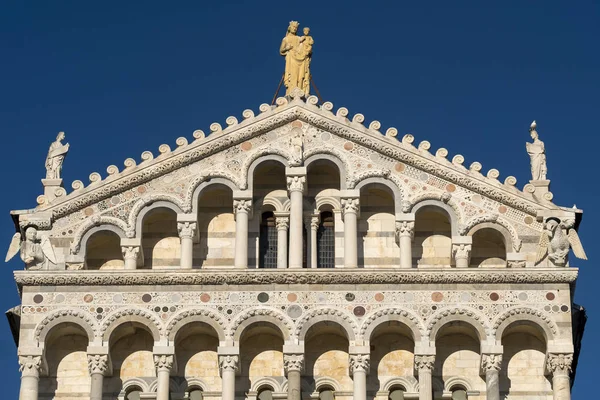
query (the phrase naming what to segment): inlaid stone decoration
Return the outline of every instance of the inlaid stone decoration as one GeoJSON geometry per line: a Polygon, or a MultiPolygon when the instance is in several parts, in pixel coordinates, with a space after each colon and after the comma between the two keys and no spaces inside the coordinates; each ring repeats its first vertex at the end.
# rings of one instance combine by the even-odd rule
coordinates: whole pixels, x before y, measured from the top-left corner
{"type": "Polygon", "coordinates": [[[107,167],[107,175],[91,172],[88,185],[78,179],[66,190],[60,178],[64,153],[83,150],[62,145],[63,133],[51,145],[43,194],[37,198],[37,208],[27,204],[12,212],[16,230],[8,249],[7,260],[19,254],[26,270],[14,272],[22,303],[8,313],[14,332],[19,332],[18,355],[22,374],[20,399],[195,399],[367,399],[445,399],[467,393],[469,399],[570,399],[570,380],[574,373],[584,320],[582,308],[571,301],[578,273],[568,257],[587,258],[578,231],[583,211],[554,205],[547,166],[559,168],[560,160],[547,160],[537,123],[530,125],[528,151],[533,179],[520,190],[512,176],[501,179],[499,170],[484,171],[481,164],[458,155],[448,158],[449,151],[392,128],[382,131],[381,123],[310,95],[310,63],[315,42],[309,29],[292,20],[279,50],[285,61],[286,96],[210,126],[152,150],[107,167]]]}

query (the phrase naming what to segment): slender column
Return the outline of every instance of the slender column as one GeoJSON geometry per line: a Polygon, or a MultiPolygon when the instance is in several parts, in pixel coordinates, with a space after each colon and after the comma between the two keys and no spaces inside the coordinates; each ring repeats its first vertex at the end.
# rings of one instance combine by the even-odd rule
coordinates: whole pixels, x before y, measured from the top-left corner
{"type": "Polygon", "coordinates": [[[181,243],[181,254],[180,265],[182,269],[193,269],[193,241],[196,233],[197,223],[189,221],[178,221],[177,226],[180,239],[181,243]]]}
{"type": "Polygon", "coordinates": [[[569,353],[550,353],[547,357],[547,370],[552,373],[552,378],[553,400],[571,400],[570,383],[570,375],[573,358],[573,354],[569,353]]]}
{"type": "Polygon", "coordinates": [[[310,248],[311,250],[309,254],[310,256],[310,268],[318,268],[318,255],[317,234],[319,226],[320,218],[318,214],[311,216],[310,220],[310,224],[306,226],[310,226],[310,248]]]}
{"type": "Polygon", "coordinates": [[[369,354],[350,354],[349,364],[350,366],[350,373],[353,379],[353,400],[366,400],[367,396],[366,389],[366,377],[370,367],[370,359],[369,354]]]}
{"type": "Polygon", "coordinates": [[[344,267],[349,268],[357,268],[358,264],[357,249],[357,222],[359,210],[359,199],[358,194],[352,197],[342,197],[341,201],[344,221],[344,267]]]}
{"type": "Polygon", "coordinates": [[[289,218],[288,214],[282,215],[277,215],[277,213],[275,217],[277,231],[278,235],[277,244],[277,268],[287,268],[287,262],[288,256],[287,252],[288,248],[288,238],[289,218]]]}
{"type": "Polygon", "coordinates": [[[171,354],[167,355],[154,355],[154,360],[157,371],[157,400],[170,400],[170,393],[169,389],[170,377],[170,373],[173,366],[174,360],[174,356],[171,354]]]}
{"type": "Polygon", "coordinates": [[[121,241],[121,248],[124,259],[124,269],[129,270],[133,270],[137,269],[138,259],[144,255],[141,251],[141,239],[137,238],[122,238],[121,241]]]}
{"type": "Polygon", "coordinates": [[[456,236],[452,238],[452,255],[454,259],[456,268],[469,268],[472,244],[472,236],[456,236]]]}
{"type": "Polygon", "coordinates": [[[90,400],[102,400],[103,396],[103,381],[105,374],[108,369],[108,355],[104,354],[88,354],[87,357],[89,371],[91,379],[90,392],[90,400]]]}
{"type": "Polygon", "coordinates": [[[38,400],[39,381],[39,377],[42,361],[41,356],[19,356],[19,362],[21,375],[21,383],[19,400],[38,400]]]}
{"type": "Polygon", "coordinates": [[[414,237],[414,222],[415,218],[414,214],[401,214],[396,223],[396,236],[398,244],[400,248],[400,268],[412,268],[412,244],[414,237]]]}
{"type": "Polygon", "coordinates": [[[303,264],[303,196],[306,180],[306,168],[300,167],[294,168],[286,168],[287,182],[287,186],[289,193],[291,206],[290,209],[290,235],[289,268],[302,268],[303,264]]]}
{"type": "Polygon", "coordinates": [[[486,400],[500,400],[499,377],[499,372],[501,368],[502,362],[502,354],[483,354],[482,357],[481,366],[482,370],[485,374],[486,384],[486,400]]]}
{"type": "Polygon", "coordinates": [[[288,400],[301,400],[301,374],[303,370],[304,362],[304,354],[284,354],[284,370],[288,379],[288,400]]]}
{"type": "Polygon", "coordinates": [[[435,355],[414,355],[414,361],[415,367],[418,371],[419,389],[419,400],[432,400],[432,372],[434,367],[435,359],[435,355]]]}
{"type": "Polygon", "coordinates": [[[235,254],[234,263],[235,268],[242,268],[244,269],[248,267],[248,224],[249,214],[251,210],[251,198],[241,198],[235,199],[234,197],[234,212],[236,224],[235,254]]]}
{"type": "Polygon", "coordinates": [[[219,365],[222,381],[222,393],[221,400],[235,400],[235,377],[238,366],[239,360],[239,356],[235,355],[220,355],[219,358],[219,365]]]}

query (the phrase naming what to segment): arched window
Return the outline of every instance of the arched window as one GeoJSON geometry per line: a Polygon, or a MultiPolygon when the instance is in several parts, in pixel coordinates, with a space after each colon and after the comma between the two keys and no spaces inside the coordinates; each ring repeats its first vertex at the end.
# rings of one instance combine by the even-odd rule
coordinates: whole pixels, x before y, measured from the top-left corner
{"type": "Polygon", "coordinates": [[[468,399],[467,392],[464,388],[457,387],[459,388],[453,388],[452,391],[452,400],[466,400],[468,399]]]}
{"type": "Polygon", "coordinates": [[[335,239],[334,218],[332,212],[326,211],[321,213],[319,227],[317,233],[317,245],[318,257],[317,268],[335,268],[335,239]]]}
{"type": "Polygon", "coordinates": [[[328,388],[327,388],[319,391],[319,400],[335,400],[334,391],[328,388]]]}
{"type": "Polygon", "coordinates": [[[125,400],[140,400],[141,398],[141,394],[142,392],[140,388],[136,386],[129,388],[126,393],[125,400]]]}
{"type": "Polygon", "coordinates": [[[194,400],[202,400],[203,398],[202,390],[196,387],[194,388],[188,389],[187,395],[185,398],[185,399],[194,400]]]}
{"type": "Polygon", "coordinates": [[[405,390],[403,387],[393,387],[390,391],[388,398],[390,400],[404,400],[404,396],[405,390]]]}
{"type": "Polygon", "coordinates": [[[277,231],[274,214],[270,212],[263,213],[260,227],[259,248],[259,268],[277,268],[277,231]]]}
{"type": "Polygon", "coordinates": [[[260,400],[273,400],[272,389],[270,388],[263,388],[265,389],[261,389],[258,393],[257,399],[260,400]]]}

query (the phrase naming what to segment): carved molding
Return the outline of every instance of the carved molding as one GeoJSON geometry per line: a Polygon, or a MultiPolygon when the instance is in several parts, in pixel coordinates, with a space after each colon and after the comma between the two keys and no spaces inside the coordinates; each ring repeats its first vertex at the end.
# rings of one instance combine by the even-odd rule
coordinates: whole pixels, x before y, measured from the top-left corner
{"type": "MultiPolygon", "coordinates": [[[[213,321],[216,325],[220,327],[221,331],[216,333],[224,335],[226,331],[226,324],[223,316],[213,310],[201,308],[203,309],[194,308],[196,309],[192,309],[184,310],[175,315],[169,322],[164,330],[163,335],[165,337],[170,338],[173,333],[173,330],[184,320],[189,318],[193,318],[197,316],[205,317],[207,318],[202,318],[202,322],[207,322],[206,319],[213,321]]],[[[224,340],[224,337],[219,337],[220,340],[224,340]]]]}
{"type": "Polygon", "coordinates": [[[349,340],[354,340],[358,332],[358,325],[353,317],[349,314],[338,309],[327,307],[318,308],[303,316],[301,320],[297,321],[295,333],[295,337],[302,341],[301,337],[302,332],[306,333],[308,322],[321,316],[332,317],[333,322],[338,319],[341,326],[350,330],[347,334],[349,340]],[[343,326],[345,325],[350,325],[347,327],[343,326]]]}
{"type": "Polygon", "coordinates": [[[281,330],[285,339],[286,333],[290,336],[293,334],[294,328],[293,321],[283,313],[273,308],[264,308],[252,308],[237,315],[231,323],[229,328],[226,332],[227,337],[234,337],[240,326],[247,320],[254,317],[269,317],[274,318],[280,322],[276,324],[278,328],[284,327],[286,328],[281,330]]]}
{"type": "Polygon", "coordinates": [[[505,311],[494,320],[492,327],[492,335],[494,338],[497,334],[499,329],[503,322],[510,318],[514,316],[524,315],[528,315],[532,316],[541,323],[542,330],[544,327],[547,329],[555,336],[559,333],[558,327],[551,317],[540,310],[535,309],[526,307],[517,307],[505,311]]]}
{"type": "Polygon", "coordinates": [[[105,335],[108,329],[119,320],[131,316],[138,316],[145,319],[153,325],[159,333],[162,331],[162,325],[159,318],[153,313],[147,310],[136,308],[125,308],[118,310],[106,318],[98,332],[98,336],[101,338],[105,335]]]}
{"type": "Polygon", "coordinates": [[[466,270],[446,269],[434,271],[415,269],[408,270],[366,270],[362,269],[352,270],[304,270],[300,271],[278,270],[269,271],[263,270],[219,271],[206,269],[202,270],[183,271],[171,270],[167,271],[149,270],[123,271],[98,271],[94,270],[74,271],[14,271],[17,286],[67,286],[71,285],[90,286],[119,285],[214,285],[231,284],[246,285],[269,284],[432,284],[463,283],[467,284],[484,283],[554,283],[573,283],[577,279],[578,268],[527,268],[498,270],[478,269],[466,270]]]}
{"type": "Polygon", "coordinates": [[[446,308],[439,310],[429,319],[426,331],[429,336],[435,327],[439,329],[440,321],[446,318],[449,318],[453,320],[465,320],[465,322],[473,326],[478,332],[482,331],[480,339],[482,341],[486,339],[490,332],[489,321],[487,317],[473,309],[464,307],[455,307],[451,308],[446,308]]]}
{"type": "Polygon", "coordinates": [[[54,219],[61,217],[106,198],[118,192],[138,185],[209,156],[257,135],[277,128],[298,119],[390,157],[486,196],[534,215],[538,209],[552,207],[552,204],[538,204],[521,192],[514,192],[512,188],[506,188],[492,179],[471,174],[462,166],[451,163],[444,158],[436,157],[425,150],[417,150],[408,142],[399,142],[394,139],[381,136],[357,123],[343,124],[333,118],[326,117],[324,110],[320,111],[310,104],[293,102],[289,105],[282,104],[276,113],[264,108],[263,114],[253,118],[252,122],[227,127],[221,134],[214,134],[181,147],[175,152],[166,152],[155,159],[151,156],[143,157],[144,161],[135,168],[126,169],[110,176],[101,182],[96,182],[93,187],[79,188],[70,194],[57,199],[55,203],[44,208],[52,211],[54,219]]]}
{"type": "Polygon", "coordinates": [[[88,339],[91,341],[97,334],[97,327],[92,316],[84,311],[77,309],[60,309],[47,316],[37,325],[34,336],[38,342],[50,325],[50,327],[55,326],[55,322],[59,323],[64,320],[65,322],[73,319],[80,320],[80,325],[88,334],[88,339]]]}
{"type": "MultiPolygon", "coordinates": [[[[365,336],[366,332],[372,329],[379,319],[382,319],[386,321],[393,320],[397,320],[404,323],[414,332],[416,331],[422,335],[425,335],[425,330],[421,322],[419,317],[404,309],[398,308],[388,308],[377,310],[365,318],[359,330],[359,337],[367,341],[371,339],[365,336]]],[[[417,341],[417,338],[413,338],[414,341],[417,341]]]]}
{"type": "MultiPolygon", "coordinates": [[[[108,216],[96,215],[86,219],[78,228],[74,235],[73,241],[71,247],[71,253],[75,254],[79,252],[82,240],[84,235],[91,229],[98,226],[106,224],[107,225],[112,225],[120,229],[127,235],[129,231],[127,223],[117,218],[108,216]]],[[[133,237],[133,233],[132,235],[127,237],[133,237]]]]}

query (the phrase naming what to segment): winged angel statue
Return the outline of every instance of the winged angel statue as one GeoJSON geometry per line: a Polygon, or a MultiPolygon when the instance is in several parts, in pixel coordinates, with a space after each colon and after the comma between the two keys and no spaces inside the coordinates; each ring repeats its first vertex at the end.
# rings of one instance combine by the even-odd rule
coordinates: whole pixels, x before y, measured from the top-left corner
{"type": "Polygon", "coordinates": [[[57,260],[52,246],[49,239],[44,236],[39,240],[36,227],[28,227],[25,232],[25,239],[23,240],[21,233],[17,232],[12,239],[6,257],[5,262],[11,260],[19,251],[21,259],[25,262],[27,270],[37,270],[48,269],[49,263],[56,264],[57,260]]]}
{"type": "Polygon", "coordinates": [[[538,247],[536,259],[536,264],[543,260],[546,255],[555,266],[566,266],[569,250],[572,247],[575,256],[580,259],[588,260],[577,232],[574,228],[567,228],[567,225],[553,219],[546,222],[538,247]]]}

